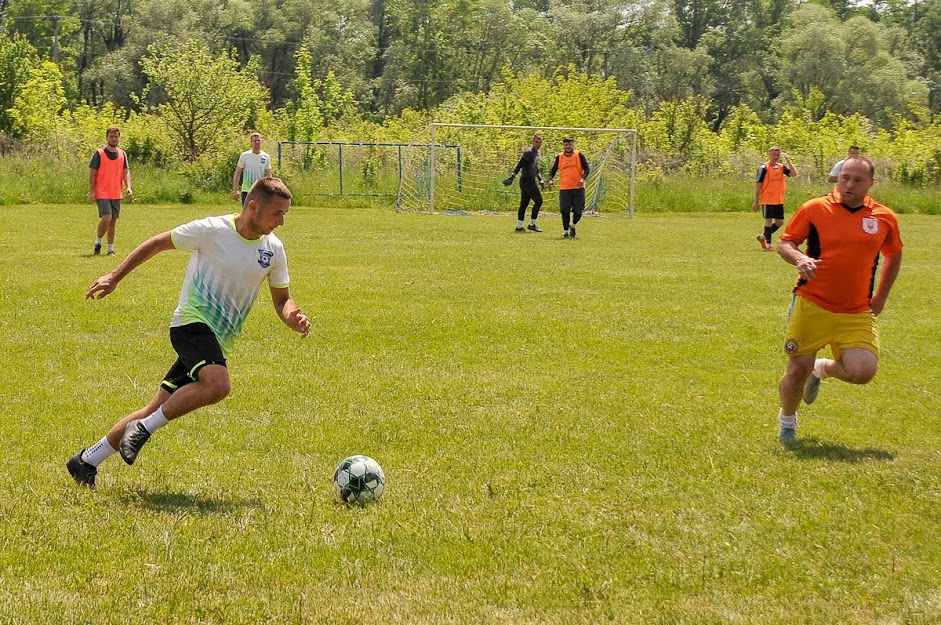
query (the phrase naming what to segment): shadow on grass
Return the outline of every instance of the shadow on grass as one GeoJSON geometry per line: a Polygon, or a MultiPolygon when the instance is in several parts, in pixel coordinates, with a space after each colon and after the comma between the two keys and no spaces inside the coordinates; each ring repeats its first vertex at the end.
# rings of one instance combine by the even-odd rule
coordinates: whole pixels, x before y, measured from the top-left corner
{"type": "Polygon", "coordinates": [[[891,461],[895,459],[895,454],[883,449],[868,448],[854,449],[838,443],[824,442],[812,437],[810,438],[800,439],[786,446],[786,450],[803,459],[813,459],[840,462],[855,463],[869,461],[891,461]]]}
{"type": "Polygon", "coordinates": [[[122,499],[129,504],[136,504],[143,508],[157,512],[180,513],[185,513],[197,515],[214,515],[233,512],[241,509],[258,508],[262,507],[262,503],[256,499],[241,499],[233,497],[222,498],[211,496],[203,496],[186,493],[179,493],[167,491],[139,488],[122,494],[122,499]]]}

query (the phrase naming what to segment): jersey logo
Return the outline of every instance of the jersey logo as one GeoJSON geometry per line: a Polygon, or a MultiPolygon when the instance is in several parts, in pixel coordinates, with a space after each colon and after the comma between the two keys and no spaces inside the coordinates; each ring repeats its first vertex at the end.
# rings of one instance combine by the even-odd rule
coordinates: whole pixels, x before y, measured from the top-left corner
{"type": "Polygon", "coordinates": [[[784,349],[786,354],[794,354],[798,349],[799,345],[796,339],[791,338],[786,341],[784,349]]]}
{"type": "Polygon", "coordinates": [[[878,220],[870,217],[862,218],[862,226],[865,233],[870,234],[876,234],[879,229],[878,220]]]}
{"type": "Polygon", "coordinates": [[[273,252],[268,250],[258,249],[258,264],[263,268],[269,268],[271,264],[271,260],[273,256],[273,252]]]}

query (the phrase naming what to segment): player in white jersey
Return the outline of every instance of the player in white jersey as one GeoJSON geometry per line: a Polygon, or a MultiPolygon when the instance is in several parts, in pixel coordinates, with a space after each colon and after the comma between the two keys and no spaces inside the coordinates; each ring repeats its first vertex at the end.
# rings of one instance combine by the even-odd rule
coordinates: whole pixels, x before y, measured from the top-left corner
{"type": "Polygon", "coordinates": [[[260,133],[254,132],[250,134],[251,149],[243,152],[238,159],[236,170],[233,177],[233,198],[240,201],[244,205],[249,190],[255,181],[263,177],[270,177],[272,173],[271,156],[266,152],[261,150],[262,137],[260,133]]]}
{"type": "Polygon", "coordinates": [[[99,299],[111,293],[130,272],[160,252],[178,248],[192,251],[179,301],[171,322],[170,339],[178,356],[150,403],[117,422],[101,440],[71,457],[66,467],[76,482],[94,488],[98,464],[119,451],[126,464],[133,464],[141,448],[155,431],[169,422],[194,410],[220,401],[230,393],[231,384],[225,359],[235,341],[263,283],[267,280],[276,312],[288,327],[306,337],[311,329],[310,322],[291,298],[286,257],[282,243],[272,232],[283,223],[291,202],[291,193],[280,179],[265,177],[253,185],[239,214],[197,220],[152,237],[140,245],[111,272],[97,279],[88,290],[86,299],[99,299]]]}

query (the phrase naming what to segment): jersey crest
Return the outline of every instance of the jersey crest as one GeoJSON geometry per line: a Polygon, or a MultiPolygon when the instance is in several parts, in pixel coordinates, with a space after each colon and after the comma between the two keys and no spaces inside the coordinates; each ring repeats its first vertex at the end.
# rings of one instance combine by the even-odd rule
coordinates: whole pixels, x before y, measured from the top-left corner
{"type": "Polygon", "coordinates": [[[258,252],[258,264],[263,268],[269,268],[273,257],[273,252],[269,250],[259,249],[258,252]]]}
{"type": "Polygon", "coordinates": [[[879,229],[878,220],[874,218],[870,217],[862,218],[862,226],[865,233],[870,234],[876,234],[879,229]]]}

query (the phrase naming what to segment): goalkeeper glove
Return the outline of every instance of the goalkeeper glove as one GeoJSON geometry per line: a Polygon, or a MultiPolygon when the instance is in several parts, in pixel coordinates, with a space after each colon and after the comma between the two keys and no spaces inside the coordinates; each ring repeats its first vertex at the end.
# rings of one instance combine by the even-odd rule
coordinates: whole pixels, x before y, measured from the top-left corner
{"type": "Polygon", "coordinates": [[[515,178],[515,174],[511,174],[510,176],[502,181],[503,186],[511,186],[515,178]]]}

